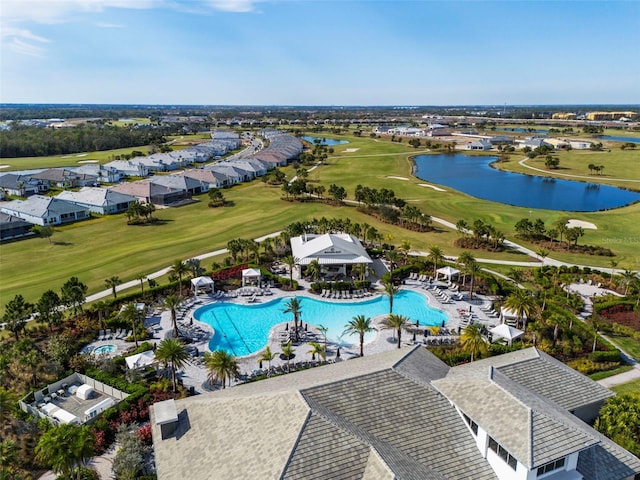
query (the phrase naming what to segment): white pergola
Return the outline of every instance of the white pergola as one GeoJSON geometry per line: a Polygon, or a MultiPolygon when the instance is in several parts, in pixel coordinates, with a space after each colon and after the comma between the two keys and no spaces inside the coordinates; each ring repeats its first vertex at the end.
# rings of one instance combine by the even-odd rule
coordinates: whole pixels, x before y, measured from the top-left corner
{"type": "MultiPolygon", "coordinates": [[[[500,318],[502,323],[507,323],[507,324],[515,322],[518,320],[518,315],[514,311],[509,308],[501,307],[500,318]]],[[[523,313],[521,320],[527,319],[526,313],[523,313]]]]}
{"type": "Polygon", "coordinates": [[[252,284],[256,283],[258,287],[261,283],[261,273],[259,269],[251,268],[242,270],[242,286],[244,287],[247,283],[252,284]]]}
{"type": "Polygon", "coordinates": [[[508,345],[511,345],[513,341],[523,336],[524,332],[520,330],[508,325],[503,323],[495,327],[490,330],[494,337],[498,337],[503,338],[507,340],[508,345]]]}
{"type": "Polygon", "coordinates": [[[436,279],[437,280],[440,274],[441,274],[446,277],[447,277],[450,282],[452,277],[457,275],[461,272],[459,270],[454,268],[450,266],[446,266],[436,270],[437,274],[436,279]]]}
{"type": "Polygon", "coordinates": [[[201,289],[205,291],[213,292],[214,288],[214,280],[207,276],[202,276],[191,279],[191,283],[193,292],[197,295],[198,291],[201,289]]]}

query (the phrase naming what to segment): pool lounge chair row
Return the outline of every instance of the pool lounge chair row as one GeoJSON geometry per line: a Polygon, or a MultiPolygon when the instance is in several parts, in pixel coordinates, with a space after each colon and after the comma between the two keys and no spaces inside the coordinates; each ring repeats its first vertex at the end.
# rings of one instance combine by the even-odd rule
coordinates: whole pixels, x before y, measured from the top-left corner
{"type": "Polygon", "coordinates": [[[352,292],[346,291],[341,291],[323,290],[319,296],[332,299],[343,299],[362,298],[366,296],[371,296],[372,294],[367,291],[358,289],[352,292]]]}
{"type": "Polygon", "coordinates": [[[132,330],[120,329],[112,333],[111,329],[104,330],[100,330],[96,341],[102,341],[116,339],[125,339],[132,335],[133,331],[132,330]]]}

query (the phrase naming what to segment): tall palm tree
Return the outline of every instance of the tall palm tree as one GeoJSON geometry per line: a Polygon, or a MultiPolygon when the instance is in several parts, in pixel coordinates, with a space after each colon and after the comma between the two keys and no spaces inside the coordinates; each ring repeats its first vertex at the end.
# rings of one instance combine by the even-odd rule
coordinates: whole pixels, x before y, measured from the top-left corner
{"type": "Polygon", "coordinates": [[[476,260],[474,256],[468,251],[464,251],[458,256],[457,261],[458,265],[460,266],[463,273],[463,285],[466,285],[466,280],[467,273],[464,267],[465,267],[476,260]]]}
{"type": "Polygon", "coordinates": [[[78,426],[71,424],[66,424],[60,426],[52,427],[41,436],[36,446],[36,459],[52,469],[56,473],[60,473],[66,478],[75,478],[80,479],[80,468],[94,455],[94,437],[88,426],[78,426]]]}
{"type": "Polygon", "coordinates": [[[471,354],[471,361],[473,361],[475,356],[486,355],[488,351],[488,340],[482,335],[482,331],[479,325],[475,324],[470,324],[462,331],[461,340],[461,346],[464,351],[471,354]]]}
{"type": "Polygon", "coordinates": [[[393,310],[393,302],[395,295],[399,293],[400,289],[398,286],[394,285],[392,281],[391,281],[384,283],[384,293],[388,296],[389,300],[389,313],[392,314],[393,310]]]}
{"type": "Polygon", "coordinates": [[[294,317],[294,323],[296,343],[299,339],[298,324],[300,319],[301,311],[301,302],[295,297],[291,299],[285,305],[285,310],[283,310],[283,313],[292,313],[294,317]]]}
{"type": "Polygon", "coordinates": [[[530,295],[528,291],[522,289],[518,289],[505,299],[504,306],[516,314],[517,325],[522,322],[523,330],[526,330],[527,319],[530,319],[537,311],[537,305],[534,298],[530,295]]]}
{"type": "Polygon", "coordinates": [[[444,255],[443,251],[440,247],[436,245],[432,245],[429,249],[429,253],[427,259],[434,264],[434,271],[433,275],[435,279],[437,275],[438,264],[444,261],[444,255]]]}
{"type": "Polygon", "coordinates": [[[281,261],[289,268],[290,284],[289,283],[290,288],[293,288],[293,271],[294,267],[298,261],[298,259],[291,255],[286,255],[288,256],[283,257],[281,261]]]}
{"type": "Polygon", "coordinates": [[[139,274],[134,278],[140,282],[141,289],[141,293],[143,296],[144,292],[144,282],[147,278],[148,277],[144,274],[139,274]]]}
{"type": "Polygon", "coordinates": [[[386,257],[390,265],[389,273],[390,277],[390,280],[393,281],[393,274],[394,270],[398,267],[398,264],[400,260],[400,254],[395,250],[388,250],[385,254],[386,257]]]}
{"type": "Polygon", "coordinates": [[[475,280],[476,275],[483,269],[481,267],[475,260],[467,265],[466,264],[465,269],[466,273],[470,275],[471,280],[470,283],[470,287],[469,291],[470,299],[471,301],[473,298],[473,292],[475,280]]]}
{"type": "Polygon", "coordinates": [[[324,342],[325,352],[327,349],[327,339],[328,327],[327,327],[323,325],[318,325],[317,328],[322,334],[324,338],[324,342]]]}
{"type": "Polygon", "coordinates": [[[179,369],[190,363],[189,358],[189,354],[184,344],[176,338],[166,338],[159,343],[155,353],[156,359],[161,362],[170,363],[171,367],[173,390],[175,392],[177,391],[176,372],[179,369]]]}
{"type": "Polygon", "coordinates": [[[229,386],[231,383],[231,379],[239,374],[239,368],[235,356],[231,355],[223,350],[217,350],[210,353],[205,353],[204,358],[204,363],[209,373],[208,377],[211,384],[213,384],[219,380],[222,384],[222,389],[226,388],[226,380],[229,379],[229,386]]]}
{"type": "Polygon", "coordinates": [[[322,360],[326,360],[326,351],[324,346],[317,342],[309,342],[308,344],[311,348],[312,349],[307,352],[312,354],[312,360],[315,360],[315,356],[318,355],[322,360]]]}
{"type": "Polygon", "coordinates": [[[318,259],[316,258],[310,262],[306,268],[306,272],[310,277],[314,279],[315,282],[319,282],[318,281],[321,271],[321,267],[318,259]]]}
{"type": "Polygon", "coordinates": [[[122,283],[118,276],[113,276],[105,280],[105,285],[106,283],[107,288],[111,288],[112,292],[114,298],[118,298],[117,297],[116,287],[122,283]]]}
{"type": "Polygon", "coordinates": [[[269,376],[271,372],[271,363],[273,359],[277,356],[277,353],[271,351],[270,347],[268,344],[260,355],[257,360],[260,362],[260,366],[262,369],[262,362],[264,361],[268,362],[269,367],[269,371],[267,375],[269,376]]]}
{"type": "Polygon", "coordinates": [[[356,332],[359,336],[360,348],[360,354],[361,358],[364,355],[363,350],[364,338],[365,334],[374,330],[371,323],[371,318],[363,315],[357,315],[352,318],[345,327],[344,333],[352,334],[356,332]]]}
{"type": "Polygon", "coordinates": [[[140,312],[136,307],[135,303],[128,303],[120,313],[120,316],[123,321],[131,323],[136,349],[138,346],[137,333],[137,329],[138,323],[140,319],[140,312]]]}
{"type": "Polygon", "coordinates": [[[402,329],[406,327],[409,322],[408,318],[404,316],[395,314],[391,314],[383,320],[382,323],[385,329],[390,329],[394,331],[394,336],[397,332],[397,347],[400,348],[401,346],[401,339],[402,329]]]}
{"type": "Polygon", "coordinates": [[[622,283],[625,287],[624,295],[626,298],[627,294],[628,296],[629,288],[635,278],[637,278],[637,273],[630,269],[631,268],[626,268],[621,274],[622,279],[622,283]]]}
{"type": "Polygon", "coordinates": [[[176,311],[181,301],[180,298],[174,295],[169,295],[164,299],[163,306],[164,309],[170,311],[171,318],[173,329],[173,334],[174,338],[179,338],[179,331],[177,322],[176,318],[176,311]]]}
{"type": "Polygon", "coordinates": [[[178,259],[174,262],[170,268],[170,272],[178,277],[179,281],[179,294],[182,298],[182,281],[183,275],[188,272],[188,265],[184,262],[178,259]]]}
{"type": "Polygon", "coordinates": [[[291,358],[293,358],[295,350],[292,346],[292,342],[288,342],[288,343],[281,345],[282,354],[287,360],[287,372],[290,372],[290,362],[291,358]]]}

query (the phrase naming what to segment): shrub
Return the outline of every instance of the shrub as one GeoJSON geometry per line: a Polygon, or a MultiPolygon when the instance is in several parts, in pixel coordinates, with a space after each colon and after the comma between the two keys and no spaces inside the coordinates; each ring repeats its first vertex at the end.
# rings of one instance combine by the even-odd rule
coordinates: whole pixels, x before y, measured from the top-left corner
{"type": "Polygon", "coordinates": [[[607,351],[598,351],[592,352],[589,356],[590,360],[594,362],[600,363],[605,362],[620,362],[621,358],[620,351],[616,350],[611,350],[607,351]]]}

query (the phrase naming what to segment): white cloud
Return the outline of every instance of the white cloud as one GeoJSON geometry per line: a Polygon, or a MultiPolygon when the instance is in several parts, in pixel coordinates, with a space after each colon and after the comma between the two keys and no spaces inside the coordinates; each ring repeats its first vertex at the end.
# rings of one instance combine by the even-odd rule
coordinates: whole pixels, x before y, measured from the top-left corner
{"type": "Polygon", "coordinates": [[[45,54],[46,50],[44,46],[35,44],[32,42],[37,42],[41,44],[51,43],[51,40],[45,38],[32,33],[29,29],[16,28],[9,25],[2,25],[0,32],[3,44],[12,51],[16,53],[30,56],[41,57],[45,54]]]}
{"type": "Polygon", "coordinates": [[[42,47],[28,43],[18,38],[14,38],[7,44],[8,48],[15,52],[19,54],[37,57],[43,57],[46,51],[46,49],[42,47]]]}
{"type": "Polygon", "coordinates": [[[206,5],[216,10],[227,12],[245,13],[255,11],[255,6],[258,1],[256,0],[206,0],[206,5]]]}

